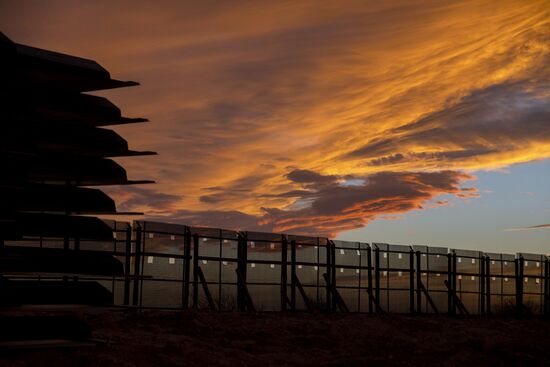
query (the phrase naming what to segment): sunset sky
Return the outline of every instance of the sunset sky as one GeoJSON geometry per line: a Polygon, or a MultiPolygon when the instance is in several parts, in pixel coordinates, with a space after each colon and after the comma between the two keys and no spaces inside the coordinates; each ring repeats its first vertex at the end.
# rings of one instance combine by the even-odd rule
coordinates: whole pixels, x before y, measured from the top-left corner
{"type": "Polygon", "coordinates": [[[108,189],[122,211],[144,211],[151,220],[237,229],[328,235],[341,239],[409,244],[427,244],[507,253],[522,252],[550,253],[550,1],[283,1],[92,1],[1,1],[0,6],[0,30],[15,42],[93,59],[109,70],[115,79],[140,81],[142,86],[99,93],[118,105],[127,117],[149,117],[150,123],[114,128],[129,141],[131,149],[157,151],[159,156],[117,159],[126,168],[131,179],[155,179],[158,184],[108,189]]]}

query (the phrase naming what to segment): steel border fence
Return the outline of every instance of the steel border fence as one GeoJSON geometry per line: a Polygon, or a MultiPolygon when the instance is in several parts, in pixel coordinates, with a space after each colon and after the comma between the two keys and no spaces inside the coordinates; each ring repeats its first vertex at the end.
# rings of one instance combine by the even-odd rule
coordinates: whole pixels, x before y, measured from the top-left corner
{"type": "MultiPolygon", "coordinates": [[[[74,240],[74,248],[68,249],[67,239],[29,238],[18,241],[6,241],[7,245],[42,247],[58,247],[73,251],[109,252],[124,264],[124,276],[78,276],[78,279],[99,281],[114,294],[114,305],[143,308],[209,308],[217,310],[263,310],[267,311],[320,310],[331,312],[364,312],[476,314],[515,313],[550,314],[550,265],[548,256],[537,254],[499,254],[476,251],[425,246],[412,246],[332,240],[327,238],[268,233],[234,231],[137,220],[133,223],[108,222],[113,230],[113,240],[105,242],[74,240]]],[[[67,276],[56,274],[2,274],[8,278],[60,279],[67,276]]]]}

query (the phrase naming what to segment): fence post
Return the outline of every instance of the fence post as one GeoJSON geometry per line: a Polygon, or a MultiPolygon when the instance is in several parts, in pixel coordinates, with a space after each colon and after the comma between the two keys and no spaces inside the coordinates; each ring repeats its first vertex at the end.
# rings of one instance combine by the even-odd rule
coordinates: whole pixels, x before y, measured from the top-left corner
{"type": "Polygon", "coordinates": [[[550,262],[547,257],[545,261],[545,277],[546,291],[545,295],[546,303],[546,313],[547,317],[550,313],[550,262]]]}
{"type": "Polygon", "coordinates": [[[550,312],[550,283],[549,285],[550,271],[549,260],[545,258],[544,265],[545,263],[544,278],[544,312],[543,312],[546,317],[550,312]]]}
{"type": "Polygon", "coordinates": [[[380,310],[381,303],[380,292],[380,251],[379,247],[376,245],[375,252],[375,297],[377,304],[376,311],[379,312],[380,310]]]}
{"type": "MultiPolygon", "coordinates": [[[[247,275],[247,236],[246,232],[242,233],[239,233],[238,250],[238,261],[237,270],[239,274],[240,278],[237,279],[237,282],[244,282],[244,285],[246,285],[247,275]]],[[[246,290],[243,286],[243,283],[242,285],[237,287],[237,299],[238,309],[241,311],[246,311],[248,299],[247,300],[246,290]]]]}
{"type": "Polygon", "coordinates": [[[489,316],[492,312],[491,311],[491,277],[490,264],[490,260],[489,256],[485,256],[485,263],[486,271],[485,269],[486,281],[486,312],[489,316]]]}
{"type": "Polygon", "coordinates": [[[449,293],[448,294],[448,311],[450,315],[455,315],[456,311],[457,305],[455,301],[455,296],[457,296],[456,289],[456,269],[457,257],[454,251],[448,254],[448,285],[449,283],[448,289],[449,293]]]}
{"type": "Polygon", "coordinates": [[[288,301],[287,292],[287,256],[288,244],[286,236],[282,234],[281,243],[281,284],[280,293],[281,301],[280,299],[281,305],[281,311],[287,311],[287,299],[288,301]]]}
{"type": "MultiPolygon", "coordinates": [[[[336,274],[336,252],[334,243],[330,240],[331,257],[332,261],[331,267],[332,265],[331,280],[331,288],[335,290],[337,290],[336,285],[337,287],[336,274]]],[[[339,300],[332,297],[332,312],[336,312],[337,305],[337,301],[339,301],[339,300]]]]}
{"type": "Polygon", "coordinates": [[[415,313],[415,308],[414,289],[415,291],[414,280],[415,269],[414,264],[414,251],[411,246],[411,248],[409,254],[409,282],[410,280],[409,289],[409,296],[410,312],[411,314],[415,313]]]}
{"type": "MultiPolygon", "coordinates": [[[[451,253],[447,253],[447,280],[448,284],[452,284],[452,257],[451,253]]],[[[450,316],[452,313],[452,305],[453,299],[450,290],[448,290],[447,295],[447,299],[448,309],[447,311],[450,316]]]]}
{"type": "Polygon", "coordinates": [[[295,240],[291,240],[291,292],[290,296],[291,310],[294,311],[296,310],[296,244],[295,240]]]}
{"type": "Polygon", "coordinates": [[[330,285],[330,281],[332,278],[331,271],[332,273],[332,267],[331,265],[332,261],[331,256],[330,243],[328,239],[326,241],[326,271],[327,277],[325,278],[326,284],[326,308],[328,312],[332,312],[332,297],[330,285]]]}
{"type": "Polygon", "coordinates": [[[199,275],[198,271],[199,263],[199,237],[196,232],[193,236],[193,294],[193,298],[192,302],[193,308],[198,308],[198,291],[199,275]]]}
{"type": "Polygon", "coordinates": [[[367,271],[368,279],[369,309],[369,313],[373,314],[373,305],[374,303],[372,297],[373,293],[372,284],[373,286],[372,277],[372,250],[370,244],[369,244],[367,248],[367,258],[368,266],[367,271]]]}
{"type": "Polygon", "coordinates": [[[124,271],[125,269],[124,290],[124,299],[123,303],[125,306],[129,305],[130,299],[130,274],[131,260],[132,228],[128,223],[125,234],[126,234],[125,245],[125,264],[124,271]]]}
{"type": "Polygon", "coordinates": [[[140,298],[139,297],[140,272],[141,256],[142,231],[142,230],[138,223],[135,232],[136,236],[135,243],[134,267],[133,288],[133,294],[132,305],[137,306],[140,298]]]}
{"type": "Polygon", "coordinates": [[[481,315],[485,315],[486,298],[485,289],[485,276],[486,278],[485,269],[485,256],[481,255],[478,260],[479,260],[479,263],[478,268],[480,271],[479,284],[480,292],[479,299],[480,313],[481,315]]]}
{"type": "Polygon", "coordinates": [[[185,310],[189,307],[190,279],[191,257],[191,233],[190,229],[186,226],[184,233],[184,247],[183,270],[183,279],[182,302],[182,306],[185,310]]]}
{"type": "Polygon", "coordinates": [[[416,251],[416,277],[417,285],[416,283],[417,304],[417,313],[421,314],[423,310],[422,303],[422,299],[421,297],[422,293],[420,284],[422,283],[421,276],[422,272],[421,271],[421,255],[420,251],[416,251]]]}
{"type": "Polygon", "coordinates": [[[514,259],[515,267],[516,293],[516,313],[520,316],[523,312],[523,268],[524,262],[523,256],[520,255],[519,258],[514,259]]]}

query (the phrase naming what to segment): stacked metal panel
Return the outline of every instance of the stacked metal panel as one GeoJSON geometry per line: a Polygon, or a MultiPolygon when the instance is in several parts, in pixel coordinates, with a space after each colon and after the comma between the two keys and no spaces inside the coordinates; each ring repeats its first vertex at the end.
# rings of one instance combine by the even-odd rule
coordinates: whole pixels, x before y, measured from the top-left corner
{"type": "MultiPolygon", "coordinates": [[[[49,271],[59,273],[74,273],[75,256],[90,256],[91,263],[97,262],[97,269],[88,265],[88,272],[101,274],[105,272],[105,260],[83,252],[75,255],[81,240],[113,240],[113,229],[105,222],[94,216],[118,214],[113,200],[106,193],[92,186],[121,185],[152,182],[128,180],[125,169],[110,158],[156,154],[130,150],[125,139],[105,126],[142,122],[146,119],[123,117],[119,108],[105,98],[86,94],[94,91],[139,85],[135,82],[112,79],[108,71],[94,61],[14,43],[0,32],[0,71],[2,82],[0,89],[0,248],[0,262],[9,263],[6,258],[18,258],[20,271],[37,272],[44,268],[43,256],[47,256],[47,249],[22,249],[5,245],[6,241],[43,237],[62,239],[65,252],[53,254],[57,265],[49,264],[49,271]]],[[[122,273],[122,265],[110,264],[113,272],[122,273]]],[[[19,268],[12,264],[10,272],[19,268]]],[[[21,292],[13,289],[14,295],[21,292]]],[[[5,279],[0,284],[6,285],[5,279]]]]}

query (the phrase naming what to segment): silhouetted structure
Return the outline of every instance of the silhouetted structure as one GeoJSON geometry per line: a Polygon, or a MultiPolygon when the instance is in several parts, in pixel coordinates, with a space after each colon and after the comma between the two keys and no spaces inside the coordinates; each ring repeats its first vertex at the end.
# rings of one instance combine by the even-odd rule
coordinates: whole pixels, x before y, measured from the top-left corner
{"type": "MultiPolygon", "coordinates": [[[[123,117],[119,108],[105,98],[86,94],[93,91],[139,85],[135,82],[112,79],[108,71],[94,61],[18,44],[13,42],[0,33],[0,71],[2,75],[0,141],[0,192],[2,196],[0,210],[0,268],[2,273],[37,273],[111,275],[124,274],[123,264],[111,255],[79,250],[81,241],[112,241],[114,227],[92,215],[117,214],[114,201],[101,190],[82,186],[123,185],[152,182],[128,180],[125,169],[109,158],[156,154],[129,150],[125,139],[103,126],[142,122],[146,119],[123,117]],[[44,238],[62,238],[61,248],[42,248],[41,244],[44,238]],[[5,245],[10,240],[25,240],[26,247],[5,245]]],[[[113,298],[111,292],[95,281],[68,281],[8,280],[0,275],[0,304],[57,303],[110,304],[113,298]]]]}

